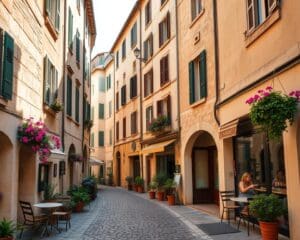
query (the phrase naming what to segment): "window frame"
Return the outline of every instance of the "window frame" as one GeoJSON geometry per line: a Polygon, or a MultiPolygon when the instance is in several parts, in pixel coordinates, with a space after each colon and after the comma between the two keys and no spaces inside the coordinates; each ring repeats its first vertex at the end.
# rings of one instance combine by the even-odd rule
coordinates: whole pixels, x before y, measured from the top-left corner
{"type": "Polygon", "coordinates": [[[171,34],[171,25],[170,12],[167,12],[166,16],[163,19],[159,24],[159,46],[160,48],[165,45],[166,41],[167,43],[170,38],[171,34]],[[165,33],[164,35],[165,31],[166,32],[166,36],[165,37],[165,33]]]}
{"type": "Polygon", "coordinates": [[[146,5],[145,8],[145,27],[147,27],[152,20],[152,5],[151,0],[149,0],[146,5]]]}
{"type": "Polygon", "coordinates": [[[144,98],[148,97],[149,96],[153,93],[153,68],[151,68],[148,72],[144,74],[144,98]],[[147,85],[148,87],[148,81],[150,81],[150,87],[149,92],[147,87],[147,85]]]}

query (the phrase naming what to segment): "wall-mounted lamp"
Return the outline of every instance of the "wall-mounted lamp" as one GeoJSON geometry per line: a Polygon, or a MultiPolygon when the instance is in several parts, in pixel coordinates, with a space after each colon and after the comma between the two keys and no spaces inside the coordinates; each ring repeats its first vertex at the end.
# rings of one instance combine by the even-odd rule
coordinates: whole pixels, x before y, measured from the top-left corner
{"type": "Polygon", "coordinates": [[[139,48],[136,47],[134,50],[134,54],[136,58],[137,59],[142,60],[140,61],[146,62],[146,60],[144,58],[140,57],[141,52],[139,48]]]}

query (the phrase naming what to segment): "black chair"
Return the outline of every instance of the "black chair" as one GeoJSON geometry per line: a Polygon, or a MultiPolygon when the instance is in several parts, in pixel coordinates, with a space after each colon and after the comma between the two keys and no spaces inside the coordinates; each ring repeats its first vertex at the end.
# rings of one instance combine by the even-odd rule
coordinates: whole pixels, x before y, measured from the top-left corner
{"type": "Polygon", "coordinates": [[[241,220],[243,219],[245,224],[246,221],[247,223],[247,233],[249,237],[250,227],[250,223],[251,221],[253,225],[253,229],[254,229],[254,225],[256,220],[256,218],[250,214],[249,207],[249,203],[246,204],[241,206],[240,205],[239,218],[238,224],[238,228],[239,230],[241,220]]]}
{"type": "MultiPolygon", "coordinates": [[[[234,202],[230,200],[231,197],[235,197],[235,192],[233,191],[220,191],[220,196],[222,201],[222,205],[223,209],[221,217],[221,223],[223,220],[224,215],[225,211],[227,214],[228,223],[230,223],[230,212],[233,212],[236,217],[235,213],[240,207],[241,206],[236,206],[234,202]]],[[[236,218],[234,216],[234,218],[235,220],[236,218]]]]}

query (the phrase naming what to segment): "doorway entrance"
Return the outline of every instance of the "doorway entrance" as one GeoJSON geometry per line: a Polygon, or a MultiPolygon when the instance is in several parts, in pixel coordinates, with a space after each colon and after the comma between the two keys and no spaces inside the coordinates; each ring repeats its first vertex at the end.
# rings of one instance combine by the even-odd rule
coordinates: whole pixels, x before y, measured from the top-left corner
{"type": "Polygon", "coordinates": [[[117,172],[116,176],[117,174],[116,179],[116,184],[117,186],[121,186],[121,157],[120,152],[117,152],[116,155],[116,174],[117,172]]]}
{"type": "Polygon", "coordinates": [[[140,167],[140,161],[139,156],[132,156],[134,157],[129,157],[131,158],[132,166],[133,179],[134,179],[138,176],[141,176],[140,167]]]}

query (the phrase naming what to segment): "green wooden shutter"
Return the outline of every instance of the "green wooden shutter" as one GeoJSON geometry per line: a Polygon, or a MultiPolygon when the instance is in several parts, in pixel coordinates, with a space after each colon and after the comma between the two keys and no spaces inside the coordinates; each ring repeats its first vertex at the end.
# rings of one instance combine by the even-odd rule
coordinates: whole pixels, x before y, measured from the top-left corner
{"type": "Polygon", "coordinates": [[[104,132],[103,131],[99,131],[99,146],[104,146],[104,132]]]}
{"type": "Polygon", "coordinates": [[[144,58],[147,62],[148,58],[148,40],[144,41],[144,58]]]}
{"type": "Polygon", "coordinates": [[[48,105],[50,104],[50,76],[49,61],[47,56],[45,56],[44,61],[44,86],[43,91],[44,91],[43,95],[44,103],[48,105]]]}
{"type": "Polygon", "coordinates": [[[79,64],[80,62],[80,35],[77,29],[76,36],[76,60],[79,64]]]}
{"type": "Polygon", "coordinates": [[[99,103],[99,119],[104,119],[104,104],[99,103]]]}
{"type": "Polygon", "coordinates": [[[199,58],[200,59],[199,61],[200,83],[200,99],[203,98],[205,98],[207,95],[207,74],[206,57],[206,50],[205,50],[201,52],[199,58]]]}
{"type": "MultiPolygon", "coordinates": [[[[60,25],[60,1],[62,0],[56,0],[56,7],[55,22],[55,27],[57,31],[59,31],[60,25]]],[[[50,0],[46,0],[49,2],[50,2],[50,0]]]]}
{"type": "Polygon", "coordinates": [[[194,103],[195,101],[195,91],[194,87],[195,83],[194,68],[194,63],[192,60],[189,64],[189,94],[190,104],[194,103]]]}
{"type": "Polygon", "coordinates": [[[69,6],[69,11],[68,26],[68,42],[69,48],[71,48],[72,50],[73,46],[73,15],[70,7],[69,6]]]}
{"type": "Polygon", "coordinates": [[[67,79],[67,115],[72,116],[72,80],[69,76],[67,79]]]}
{"type": "Polygon", "coordinates": [[[4,40],[4,50],[3,65],[2,92],[2,96],[6,99],[12,100],[13,84],[13,75],[14,55],[14,41],[12,37],[7,33],[5,31],[4,40]]]}
{"type": "Polygon", "coordinates": [[[76,95],[75,110],[76,108],[75,112],[76,110],[75,115],[75,119],[78,123],[79,121],[79,104],[80,100],[79,89],[77,86],[76,91],[76,95]]]}

